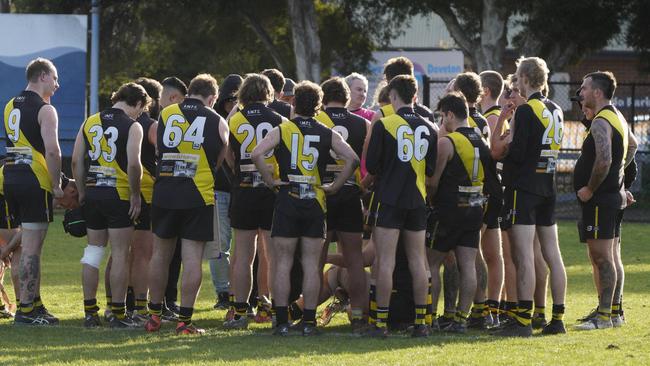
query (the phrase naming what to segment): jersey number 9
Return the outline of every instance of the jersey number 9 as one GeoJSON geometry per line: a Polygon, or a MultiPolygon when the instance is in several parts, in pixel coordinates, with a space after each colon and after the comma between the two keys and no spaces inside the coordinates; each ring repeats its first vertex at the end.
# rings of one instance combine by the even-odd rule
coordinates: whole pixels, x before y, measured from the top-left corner
{"type": "Polygon", "coordinates": [[[21,111],[18,109],[13,109],[9,114],[6,127],[7,129],[7,136],[13,143],[18,142],[20,135],[20,128],[21,111]]]}

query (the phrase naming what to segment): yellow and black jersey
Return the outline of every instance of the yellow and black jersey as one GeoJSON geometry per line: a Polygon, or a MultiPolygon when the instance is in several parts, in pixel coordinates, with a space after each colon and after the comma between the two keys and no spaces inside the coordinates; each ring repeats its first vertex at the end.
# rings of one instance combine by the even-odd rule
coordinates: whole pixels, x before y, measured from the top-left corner
{"type": "Polygon", "coordinates": [[[393,108],[392,104],[387,104],[383,106],[381,106],[379,110],[382,115],[382,117],[387,117],[391,115],[395,114],[394,108],[393,108]]]}
{"type": "MultiPolygon", "coordinates": [[[[494,105],[486,110],[483,116],[486,120],[491,116],[495,116],[498,118],[501,114],[501,110],[502,110],[501,106],[497,105],[494,105]]],[[[502,131],[501,132],[502,134],[511,128],[510,127],[509,123],[506,119],[503,123],[502,131]]]]}
{"type": "MultiPolygon", "coordinates": [[[[229,139],[231,149],[235,156],[236,186],[244,188],[266,188],[261,176],[251,159],[251,154],[253,150],[266,134],[279,125],[282,121],[282,116],[270,108],[261,103],[251,103],[232,116],[229,121],[229,125],[230,135],[229,139]]],[[[265,158],[266,163],[271,166],[274,173],[274,177],[278,178],[278,167],[276,159],[271,151],[265,158]]]]}
{"type": "Polygon", "coordinates": [[[46,191],[52,192],[52,184],[45,158],[45,150],[38,119],[38,115],[42,107],[48,104],[35,92],[25,90],[6,104],[4,111],[4,122],[7,155],[5,163],[5,184],[37,186],[46,191]]]}
{"type": "MultiPolygon", "coordinates": [[[[625,166],[625,159],[627,154],[628,140],[628,126],[626,121],[620,112],[613,105],[608,105],[599,111],[594,118],[602,118],[610,124],[612,132],[611,147],[611,153],[612,161],[607,175],[605,179],[594,193],[594,198],[599,199],[604,199],[611,198],[620,200],[619,193],[623,186],[625,166]]],[[[596,155],[594,137],[588,132],[582,145],[581,154],[576,163],[574,173],[574,187],[576,191],[583,187],[588,185],[596,155]]],[[[611,202],[614,204],[619,204],[622,202],[611,202]]]]}
{"type": "MultiPolygon", "coordinates": [[[[367,134],[367,122],[364,118],[349,112],[346,108],[338,107],[330,107],[316,115],[315,119],[340,134],[359,157],[362,155],[364,141],[367,134]]],[[[342,169],[345,162],[337,158],[335,153],[332,151],[326,157],[322,157],[327,160],[327,169],[323,181],[325,184],[333,182],[336,176],[342,169]]],[[[358,167],[352,176],[346,181],[346,185],[355,186],[359,186],[361,179],[360,170],[358,167]]]]}
{"type": "Polygon", "coordinates": [[[489,137],[490,129],[486,118],[478,112],[478,110],[474,107],[470,107],[469,110],[468,122],[470,127],[475,128],[478,133],[487,141],[489,141],[489,137]]]}
{"type": "Polygon", "coordinates": [[[504,160],[503,178],[505,186],[510,187],[544,197],[554,196],[556,191],[555,178],[556,166],[563,135],[563,112],[558,105],[537,92],[531,95],[527,102],[516,109],[514,119],[516,121],[513,134],[513,138],[510,144],[508,155],[504,160]]]}
{"type": "Polygon", "coordinates": [[[366,167],[369,173],[377,176],[378,184],[376,184],[375,197],[380,204],[388,204],[392,206],[409,209],[424,206],[426,194],[425,183],[425,177],[433,175],[435,169],[437,145],[437,135],[432,124],[417,115],[411,107],[403,107],[394,114],[379,120],[373,126],[367,152],[366,167]]]}
{"type": "Polygon", "coordinates": [[[153,204],[161,208],[176,209],[184,209],[195,208],[214,204],[214,187],[216,164],[224,146],[219,133],[219,125],[222,118],[212,109],[207,107],[198,99],[186,98],[183,102],[166,107],[161,113],[157,131],[157,145],[158,149],[157,172],[153,194],[153,204]]]}
{"type": "MultiPolygon", "coordinates": [[[[273,150],[278,163],[281,180],[290,183],[286,186],[281,186],[278,199],[283,201],[276,204],[276,209],[287,210],[294,208],[303,208],[303,212],[319,208],[318,212],[326,213],[326,203],[325,194],[321,187],[323,177],[326,167],[326,160],[322,158],[330,154],[332,131],[326,126],[312,118],[297,117],[292,120],[282,122],[279,127],[281,134],[281,143],[273,150]],[[291,201],[291,205],[283,205],[286,197],[291,201]]],[[[291,215],[293,212],[284,212],[291,215]]]]}
{"type": "Polygon", "coordinates": [[[82,128],[86,150],[89,157],[89,166],[86,179],[86,197],[98,200],[110,199],[121,200],[129,200],[130,192],[127,171],[128,164],[127,153],[127,145],[130,127],[135,121],[128,116],[122,109],[110,108],[91,116],[83,123],[82,128]]]}
{"type": "Polygon", "coordinates": [[[141,162],[143,166],[141,184],[141,192],[144,199],[147,204],[151,204],[153,195],[154,178],[156,174],[156,148],[149,140],[148,136],[150,128],[156,122],[144,111],[137,119],[136,121],[141,124],[143,131],[143,137],[141,147],[141,162]]]}
{"type": "Polygon", "coordinates": [[[496,179],[493,160],[491,159],[490,150],[482,137],[474,127],[462,127],[444,137],[450,140],[454,148],[453,156],[447,163],[441,176],[434,202],[439,209],[474,208],[478,210],[478,218],[482,217],[482,207],[486,195],[501,190],[500,184],[496,179]]]}
{"type": "Polygon", "coordinates": [[[285,102],[280,100],[275,99],[270,103],[267,106],[283,117],[287,119],[290,119],[291,109],[291,105],[285,102]]]}

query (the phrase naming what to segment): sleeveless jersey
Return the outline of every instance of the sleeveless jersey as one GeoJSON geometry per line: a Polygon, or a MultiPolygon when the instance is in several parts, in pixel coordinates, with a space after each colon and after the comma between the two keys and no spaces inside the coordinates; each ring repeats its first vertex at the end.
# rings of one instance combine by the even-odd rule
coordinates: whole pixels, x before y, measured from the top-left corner
{"type": "Polygon", "coordinates": [[[206,107],[199,99],[187,98],[183,102],[166,107],[161,113],[157,133],[158,158],[156,179],[154,184],[153,199],[153,204],[159,207],[171,209],[184,209],[195,208],[214,204],[214,179],[217,160],[224,146],[219,134],[219,125],[222,119],[213,109],[206,107]]]}
{"type": "MultiPolygon", "coordinates": [[[[289,185],[280,187],[278,200],[288,198],[292,208],[301,208],[308,212],[318,207],[318,212],[326,213],[326,201],[325,194],[321,187],[323,177],[326,167],[326,160],[322,158],[330,153],[332,133],[329,128],[312,118],[297,117],[292,120],[282,122],[279,126],[281,137],[281,143],[273,150],[278,163],[281,181],[289,182],[289,185]]],[[[291,209],[283,202],[276,203],[276,209],[285,210],[291,209]]]]}
{"type": "MultiPolygon", "coordinates": [[[[610,202],[617,205],[621,203],[619,193],[623,186],[625,166],[625,159],[627,154],[628,140],[628,126],[626,120],[618,110],[612,105],[608,105],[599,111],[594,118],[602,118],[610,125],[612,130],[611,149],[612,162],[607,175],[605,179],[594,193],[594,199],[606,201],[609,198],[617,202],[610,202]]],[[[588,184],[592,172],[593,166],[596,157],[594,137],[588,132],[582,145],[581,154],[576,163],[574,173],[574,187],[576,191],[588,184]]]]}
{"type": "Polygon", "coordinates": [[[462,225],[465,230],[477,230],[481,228],[483,213],[483,205],[486,200],[485,194],[494,189],[501,189],[495,179],[496,175],[493,168],[494,164],[490,156],[490,150],[482,137],[474,127],[462,127],[444,137],[451,141],[454,148],[453,156],[447,163],[441,176],[436,195],[434,199],[436,207],[446,214],[444,220],[457,225],[462,225]]]}
{"type": "MultiPolygon", "coordinates": [[[[349,112],[346,108],[334,107],[330,107],[316,115],[315,119],[335,131],[339,133],[359,157],[362,155],[363,146],[367,131],[367,120],[355,114],[349,112]]],[[[344,165],[344,161],[337,158],[334,152],[330,150],[329,156],[323,157],[327,162],[326,172],[322,182],[325,184],[333,182],[336,176],[342,169],[344,165]]],[[[360,169],[358,167],[352,176],[346,181],[346,185],[359,187],[361,179],[360,169]]]]}
{"type": "Polygon", "coordinates": [[[367,153],[366,166],[369,173],[377,176],[377,181],[375,195],[379,203],[409,209],[425,206],[426,191],[425,186],[425,177],[433,175],[435,168],[437,145],[437,135],[431,123],[418,116],[411,107],[403,107],[394,114],[383,118],[376,122],[373,127],[367,153]]]}
{"type": "Polygon", "coordinates": [[[557,160],[561,146],[563,133],[563,112],[558,105],[537,92],[531,95],[527,103],[518,107],[515,113],[515,121],[514,134],[508,155],[504,160],[504,185],[544,197],[550,197],[556,194],[555,176],[557,160]]]}
{"type": "Polygon", "coordinates": [[[475,107],[469,107],[469,114],[468,118],[469,126],[475,128],[480,135],[488,141],[490,128],[488,124],[487,119],[482,115],[481,115],[475,107]]]}
{"type": "MultiPolygon", "coordinates": [[[[251,154],[253,150],[269,131],[278,126],[282,121],[282,117],[277,113],[263,104],[259,103],[252,103],[239,111],[230,118],[229,122],[230,138],[229,136],[230,147],[235,156],[236,186],[243,188],[266,188],[261,176],[251,159],[251,154]]],[[[266,163],[271,166],[274,173],[274,179],[279,176],[277,162],[271,151],[265,158],[266,163]]]]}
{"type": "Polygon", "coordinates": [[[90,162],[86,179],[87,197],[98,200],[110,199],[117,200],[129,200],[130,192],[127,171],[128,164],[127,153],[127,145],[130,127],[134,122],[122,109],[110,108],[87,118],[82,127],[86,149],[90,162]]]}
{"type": "Polygon", "coordinates": [[[287,103],[280,100],[275,99],[267,106],[283,117],[287,119],[290,119],[291,109],[291,105],[287,103]]]}
{"type": "Polygon", "coordinates": [[[151,205],[153,194],[154,179],[156,172],[156,152],[155,147],[149,140],[148,136],[150,128],[156,122],[144,111],[137,119],[136,121],[141,124],[143,131],[143,138],[141,146],[141,162],[143,166],[141,184],[141,192],[145,202],[151,205]]]}
{"type": "Polygon", "coordinates": [[[37,186],[46,191],[52,192],[52,184],[46,163],[44,143],[41,134],[38,116],[40,109],[47,104],[37,93],[25,90],[6,104],[4,111],[4,124],[7,148],[6,147],[7,156],[5,164],[5,184],[37,186]]]}

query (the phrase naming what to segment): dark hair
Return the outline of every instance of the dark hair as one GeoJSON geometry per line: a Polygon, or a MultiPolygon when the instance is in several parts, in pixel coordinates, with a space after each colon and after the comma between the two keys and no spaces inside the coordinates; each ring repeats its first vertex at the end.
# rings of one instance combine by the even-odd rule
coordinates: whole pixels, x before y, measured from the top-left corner
{"type": "Polygon", "coordinates": [[[162,87],[169,87],[173,88],[177,90],[183,95],[187,95],[187,87],[185,83],[180,79],[176,77],[172,76],[173,77],[168,77],[164,79],[161,83],[162,87]]]}
{"type": "Polygon", "coordinates": [[[192,79],[188,88],[188,95],[199,95],[205,98],[209,98],[211,96],[218,96],[218,85],[216,79],[209,74],[205,73],[196,76],[192,79]]]}
{"type": "Polygon", "coordinates": [[[481,81],[482,86],[490,91],[490,96],[495,100],[499,98],[503,91],[504,87],[504,82],[503,78],[500,73],[491,70],[487,70],[482,72],[479,74],[481,81]]]}
{"type": "Polygon", "coordinates": [[[285,78],[281,71],[274,69],[265,69],[260,73],[267,77],[270,81],[273,88],[275,92],[282,92],[285,84],[285,78]]]}
{"type": "Polygon", "coordinates": [[[269,80],[267,77],[261,74],[247,74],[237,94],[240,103],[246,106],[247,105],[254,102],[269,102],[273,100],[273,89],[269,80]]]}
{"type": "Polygon", "coordinates": [[[143,107],[147,107],[151,103],[151,99],[148,95],[146,91],[142,86],[137,84],[133,82],[129,82],[122,85],[117,91],[112,94],[111,98],[111,102],[114,104],[121,101],[132,107],[137,106],[138,102],[141,102],[143,107]]]}
{"type": "Polygon", "coordinates": [[[323,104],[327,104],[331,102],[337,102],[345,104],[349,103],[350,97],[350,90],[345,80],[341,77],[332,77],[321,84],[321,88],[323,92],[323,104]]]}
{"type": "Polygon", "coordinates": [[[461,92],[465,97],[468,103],[475,103],[477,102],[482,90],[481,78],[476,73],[472,72],[465,72],[457,75],[454,85],[454,89],[461,92]]]}
{"type": "Polygon", "coordinates": [[[49,74],[55,70],[55,66],[50,60],[43,58],[39,57],[29,62],[26,68],[26,77],[27,81],[32,82],[37,82],[42,73],[49,74]]]}
{"type": "Polygon", "coordinates": [[[296,85],[294,89],[295,99],[295,113],[299,115],[311,117],[315,116],[321,108],[321,102],[323,97],[323,93],[320,87],[316,84],[310,81],[302,81],[296,85]]]}
{"type": "Polygon", "coordinates": [[[402,101],[403,102],[408,104],[412,103],[414,97],[417,92],[417,82],[412,75],[398,75],[393,78],[389,83],[387,87],[389,92],[395,90],[402,101]]]}
{"type": "Polygon", "coordinates": [[[458,92],[453,92],[448,94],[447,94],[440,99],[437,106],[437,111],[444,113],[451,112],[458,118],[462,120],[466,119],[469,115],[468,106],[466,99],[464,95],[458,92]]]}
{"type": "Polygon", "coordinates": [[[597,71],[585,75],[583,79],[591,78],[592,84],[592,88],[601,90],[606,98],[611,100],[615,92],[617,86],[617,82],[615,77],[613,73],[609,71],[597,71]]]}
{"type": "Polygon", "coordinates": [[[395,77],[399,75],[413,75],[414,66],[412,62],[408,58],[401,56],[389,59],[384,65],[383,73],[385,76],[387,82],[389,82],[395,77]]]}
{"type": "Polygon", "coordinates": [[[137,79],[136,78],[135,83],[142,86],[150,97],[156,100],[160,99],[161,94],[162,90],[162,86],[157,80],[145,77],[141,77],[137,79]]]}

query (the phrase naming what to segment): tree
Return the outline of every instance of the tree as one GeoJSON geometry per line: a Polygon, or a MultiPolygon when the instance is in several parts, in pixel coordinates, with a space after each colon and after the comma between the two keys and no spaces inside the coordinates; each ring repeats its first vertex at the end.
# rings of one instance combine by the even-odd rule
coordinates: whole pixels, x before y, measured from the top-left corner
{"type": "Polygon", "coordinates": [[[544,57],[552,69],[560,70],[570,63],[576,62],[588,54],[605,46],[610,39],[619,33],[625,6],[631,0],[576,0],[569,2],[562,0],[524,0],[516,2],[509,2],[502,0],[449,0],[429,0],[418,2],[403,0],[379,0],[375,6],[395,8],[408,8],[411,15],[436,13],[442,18],[450,33],[476,71],[491,69],[500,70],[502,59],[507,43],[508,24],[512,23],[519,28],[513,39],[513,46],[519,53],[544,57]]]}
{"type": "Polygon", "coordinates": [[[287,0],[289,17],[291,23],[292,37],[296,62],[296,72],[298,79],[305,79],[320,83],[321,75],[320,54],[321,46],[315,9],[314,0],[287,0]]]}
{"type": "Polygon", "coordinates": [[[650,28],[646,22],[650,19],[650,2],[643,0],[635,0],[631,2],[628,13],[629,17],[629,24],[625,38],[628,44],[640,53],[641,63],[641,68],[643,71],[650,72],[650,28]]]}

